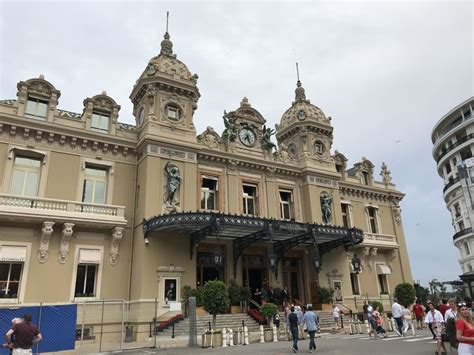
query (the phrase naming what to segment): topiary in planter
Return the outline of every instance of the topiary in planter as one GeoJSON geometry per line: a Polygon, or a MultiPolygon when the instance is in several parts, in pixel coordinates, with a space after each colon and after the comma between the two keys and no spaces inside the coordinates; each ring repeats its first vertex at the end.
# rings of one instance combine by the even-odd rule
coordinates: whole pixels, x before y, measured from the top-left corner
{"type": "Polygon", "coordinates": [[[229,306],[229,296],[227,288],[225,284],[221,281],[215,280],[217,281],[208,281],[205,285],[203,289],[202,298],[204,307],[206,311],[213,315],[213,329],[217,328],[216,327],[216,320],[217,314],[225,313],[226,310],[229,306]]]}
{"type": "Polygon", "coordinates": [[[396,286],[395,290],[394,295],[398,302],[399,303],[405,307],[408,307],[415,302],[416,294],[415,288],[409,283],[401,283],[396,286]]]}
{"type": "Polygon", "coordinates": [[[233,279],[229,281],[228,291],[230,304],[232,306],[239,306],[241,301],[241,287],[238,285],[236,280],[233,279]]]}
{"type": "Polygon", "coordinates": [[[267,303],[261,306],[260,307],[260,311],[263,316],[267,318],[267,324],[270,325],[272,324],[272,320],[274,315],[278,313],[278,309],[276,305],[272,303],[267,303]]]}

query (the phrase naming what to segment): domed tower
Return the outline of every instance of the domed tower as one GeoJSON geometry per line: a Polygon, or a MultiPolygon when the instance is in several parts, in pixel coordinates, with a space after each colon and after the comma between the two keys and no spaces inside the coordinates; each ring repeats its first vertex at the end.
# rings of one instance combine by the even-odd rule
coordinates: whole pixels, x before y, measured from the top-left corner
{"type": "Polygon", "coordinates": [[[136,83],[130,95],[134,108],[133,112],[136,120],[136,124],[141,136],[145,134],[152,134],[171,141],[196,142],[196,133],[193,121],[193,114],[197,107],[197,103],[200,95],[197,85],[198,74],[193,75],[182,61],[178,60],[176,54],[173,54],[173,47],[169,33],[165,32],[161,45],[161,50],[159,55],[152,58],[136,83]]]}
{"type": "Polygon", "coordinates": [[[293,159],[297,160],[300,165],[316,165],[328,170],[335,171],[334,163],[331,157],[330,150],[333,140],[333,128],[330,122],[330,117],[326,117],[322,110],[318,107],[310,103],[305,94],[305,90],[302,86],[299,79],[295,91],[295,100],[292,105],[283,115],[277,130],[276,137],[279,145],[286,147],[289,154],[293,159]]]}

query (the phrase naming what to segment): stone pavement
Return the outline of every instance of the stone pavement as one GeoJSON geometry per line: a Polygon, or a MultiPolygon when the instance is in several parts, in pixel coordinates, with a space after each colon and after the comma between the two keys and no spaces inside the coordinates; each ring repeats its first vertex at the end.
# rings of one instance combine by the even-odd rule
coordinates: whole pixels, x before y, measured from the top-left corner
{"type": "MultiPolygon", "coordinates": [[[[435,344],[428,330],[419,331],[416,336],[408,335],[405,337],[394,336],[393,333],[389,333],[389,337],[385,339],[371,340],[365,335],[327,334],[323,333],[321,337],[316,340],[318,348],[316,354],[340,355],[365,354],[398,355],[402,354],[409,355],[430,355],[434,354],[435,344]]],[[[271,354],[292,354],[291,345],[292,343],[288,341],[280,341],[276,343],[255,343],[245,346],[237,346],[222,348],[202,348],[198,347],[192,348],[154,349],[142,349],[123,352],[126,354],[157,354],[161,355],[198,354],[271,354]]],[[[299,353],[309,353],[308,348],[309,344],[309,340],[299,341],[299,353]]],[[[456,350],[452,350],[451,355],[457,354],[456,350]]]]}

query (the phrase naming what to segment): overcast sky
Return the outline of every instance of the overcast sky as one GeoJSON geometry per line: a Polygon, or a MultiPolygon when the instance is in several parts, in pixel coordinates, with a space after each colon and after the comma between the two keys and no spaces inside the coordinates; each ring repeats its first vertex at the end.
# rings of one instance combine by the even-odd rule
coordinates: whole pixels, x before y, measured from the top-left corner
{"type": "Polygon", "coordinates": [[[158,54],[165,29],[166,11],[170,11],[170,33],[175,52],[191,71],[199,75],[198,85],[202,96],[193,119],[199,134],[209,125],[222,132],[222,111],[236,109],[245,95],[271,126],[277,123],[294,98],[296,79],[295,62],[299,62],[301,79],[308,99],[333,118],[334,132],[333,150],[337,149],[348,157],[350,167],[364,156],[375,164],[377,180],[382,161],[387,163],[398,189],[406,194],[401,206],[413,277],[425,284],[432,279],[453,280],[461,273],[458,252],[452,243],[453,227],[442,197],[443,181],[437,174],[431,151],[430,133],[435,123],[453,107],[473,95],[473,7],[471,1],[329,2],[139,2],[86,1],[40,2],[1,1],[0,8],[1,37],[0,98],[16,98],[16,83],[43,74],[61,93],[59,108],[81,113],[84,99],[105,91],[121,105],[119,121],[134,124],[131,103],[128,98],[134,83],[146,66],[150,58],[158,54]]]}

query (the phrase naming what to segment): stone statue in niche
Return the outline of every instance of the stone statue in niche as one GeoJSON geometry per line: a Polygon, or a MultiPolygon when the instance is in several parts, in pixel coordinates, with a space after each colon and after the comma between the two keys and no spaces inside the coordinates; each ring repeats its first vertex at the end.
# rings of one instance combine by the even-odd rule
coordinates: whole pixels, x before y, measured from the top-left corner
{"type": "Polygon", "coordinates": [[[167,173],[166,192],[165,201],[167,205],[175,206],[179,204],[179,202],[177,199],[177,194],[179,190],[182,180],[179,169],[177,166],[169,162],[165,166],[166,175],[167,173]]]}
{"type": "Polygon", "coordinates": [[[321,210],[322,212],[323,223],[327,224],[331,223],[331,214],[332,216],[331,206],[333,198],[328,194],[327,193],[323,193],[320,197],[321,210]]]}

